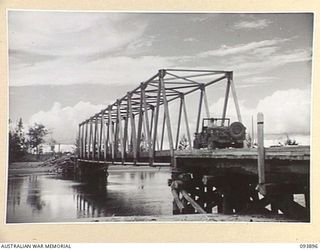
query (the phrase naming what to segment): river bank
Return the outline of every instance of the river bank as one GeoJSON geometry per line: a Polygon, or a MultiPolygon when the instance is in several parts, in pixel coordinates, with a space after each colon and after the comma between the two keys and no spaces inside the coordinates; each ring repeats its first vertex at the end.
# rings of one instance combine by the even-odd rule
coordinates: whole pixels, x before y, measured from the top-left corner
{"type": "Polygon", "coordinates": [[[8,170],[9,175],[16,174],[27,174],[38,173],[36,174],[43,173],[59,174],[62,173],[73,173],[74,168],[76,164],[76,158],[74,155],[70,154],[66,154],[58,157],[53,157],[45,161],[33,162],[14,162],[9,164],[9,172],[8,170]]]}
{"type": "MultiPolygon", "coordinates": [[[[22,174],[45,173],[55,174],[59,174],[67,171],[72,172],[75,165],[77,161],[64,158],[59,160],[55,159],[51,159],[47,161],[43,162],[16,162],[10,163],[8,171],[9,175],[22,174]]],[[[113,172],[121,172],[125,171],[129,172],[136,171],[152,172],[157,171],[167,171],[171,168],[167,167],[150,167],[143,165],[144,166],[122,165],[109,165],[108,171],[113,172]]]]}
{"type": "Polygon", "coordinates": [[[54,173],[54,166],[42,166],[43,162],[15,162],[9,164],[8,173],[10,177],[10,175],[31,174],[50,173],[54,173]]]}

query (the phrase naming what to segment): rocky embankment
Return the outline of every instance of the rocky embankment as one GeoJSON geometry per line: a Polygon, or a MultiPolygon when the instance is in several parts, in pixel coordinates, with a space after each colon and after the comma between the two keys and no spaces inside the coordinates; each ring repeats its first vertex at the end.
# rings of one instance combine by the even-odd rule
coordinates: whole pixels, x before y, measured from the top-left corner
{"type": "Polygon", "coordinates": [[[68,153],[70,154],[66,154],[59,157],[56,156],[49,159],[40,164],[40,167],[49,168],[51,169],[51,172],[55,172],[61,174],[71,174],[74,172],[74,168],[76,163],[76,156],[72,154],[68,153]]]}

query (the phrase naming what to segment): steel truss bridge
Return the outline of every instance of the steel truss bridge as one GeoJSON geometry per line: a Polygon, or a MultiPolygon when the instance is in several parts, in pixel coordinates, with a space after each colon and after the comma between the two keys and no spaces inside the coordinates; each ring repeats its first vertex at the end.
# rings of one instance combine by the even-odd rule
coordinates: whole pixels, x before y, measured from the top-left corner
{"type": "Polygon", "coordinates": [[[178,148],[182,124],[184,123],[188,146],[192,145],[192,134],[199,131],[201,120],[201,114],[204,109],[206,117],[210,117],[208,98],[206,92],[209,86],[223,82],[225,87],[224,102],[221,117],[225,119],[227,110],[230,92],[232,93],[238,120],[241,121],[241,117],[233,77],[233,71],[205,70],[173,69],[161,69],[154,76],[143,82],[136,88],[104,109],[79,124],[79,140],[80,148],[79,159],[83,161],[89,161],[110,163],[117,164],[146,164],[150,165],[159,164],[166,164],[173,165],[175,152],[178,148]],[[190,131],[190,121],[188,115],[188,110],[185,97],[195,92],[199,93],[199,101],[193,105],[197,105],[196,126],[196,131],[190,131]],[[179,107],[177,123],[173,125],[169,110],[174,101],[178,102],[179,107]],[[166,141],[168,145],[166,149],[164,145],[166,141]]]}
{"type": "Polygon", "coordinates": [[[280,211],[286,216],[304,221],[309,221],[310,205],[310,146],[265,148],[263,136],[263,114],[258,115],[257,130],[258,148],[216,149],[212,150],[206,149],[196,150],[191,148],[192,142],[191,132],[199,132],[201,117],[210,117],[210,113],[207,94],[209,86],[224,82],[224,97],[221,118],[226,117],[230,91],[234,101],[237,118],[241,123],[241,117],[233,77],[233,71],[171,69],[161,69],[153,76],[112,104],[79,124],[79,152],[77,172],[79,176],[98,182],[106,177],[105,172],[110,164],[163,165],[173,166],[171,187],[174,199],[173,213],[211,213],[215,206],[219,213],[252,213],[274,214],[278,215],[280,211]],[[186,144],[190,147],[179,151],[179,142],[183,126],[186,134],[186,144]],[[294,194],[304,195],[304,206],[294,201],[294,194]],[[190,102],[188,97],[188,106],[185,97],[194,94],[200,99],[190,102]],[[192,108],[197,111],[189,121],[189,114],[192,108]],[[178,111],[173,113],[175,103],[178,104],[178,111]],[[272,210],[267,209],[268,204],[272,210]],[[262,199],[258,193],[262,194],[262,199]]]}

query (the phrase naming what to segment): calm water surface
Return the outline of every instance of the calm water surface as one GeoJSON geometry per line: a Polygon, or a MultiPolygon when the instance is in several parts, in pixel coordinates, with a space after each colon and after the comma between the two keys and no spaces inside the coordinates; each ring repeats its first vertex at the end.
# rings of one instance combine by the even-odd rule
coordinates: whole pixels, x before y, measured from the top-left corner
{"type": "Polygon", "coordinates": [[[133,169],[131,170],[110,170],[107,185],[99,187],[61,178],[55,176],[44,174],[17,175],[11,176],[9,174],[7,205],[7,223],[36,222],[69,222],[76,221],[80,218],[87,218],[109,216],[160,215],[172,215],[172,198],[170,189],[167,185],[167,179],[171,177],[170,169],[160,169],[141,170],[133,169]]]}

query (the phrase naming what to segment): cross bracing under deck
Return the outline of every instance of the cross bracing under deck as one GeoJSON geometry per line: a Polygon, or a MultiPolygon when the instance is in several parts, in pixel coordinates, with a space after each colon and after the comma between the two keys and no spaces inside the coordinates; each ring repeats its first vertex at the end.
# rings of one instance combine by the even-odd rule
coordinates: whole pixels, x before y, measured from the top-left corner
{"type": "Polygon", "coordinates": [[[225,118],[226,116],[230,90],[234,101],[238,120],[241,121],[241,117],[234,84],[232,71],[209,70],[169,69],[161,69],[154,76],[143,82],[136,88],[104,109],[79,124],[79,139],[80,149],[79,158],[83,160],[92,160],[117,163],[121,163],[130,162],[134,164],[141,162],[147,162],[152,165],[156,162],[169,163],[173,163],[174,153],[178,147],[179,139],[181,135],[181,127],[184,126],[189,146],[193,144],[191,136],[194,132],[198,132],[201,121],[201,114],[203,110],[206,117],[210,117],[210,113],[206,89],[218,83],[223,82],[225,87],[224,102],[221,118],[225,118]],[[197,108],[195,131],[191,131],[185,96],[199,92],[199,100],[196,104],[197,108]],[[178,102],[177,122],[172,124],[172,115],[169,110],[174,101],[178,102]],[[161,151],[168,152],[169,149],[169,158],[167,153],[162,156],[161,151]],[[167,143],[167,148],[163,145],[167,143]]]}

